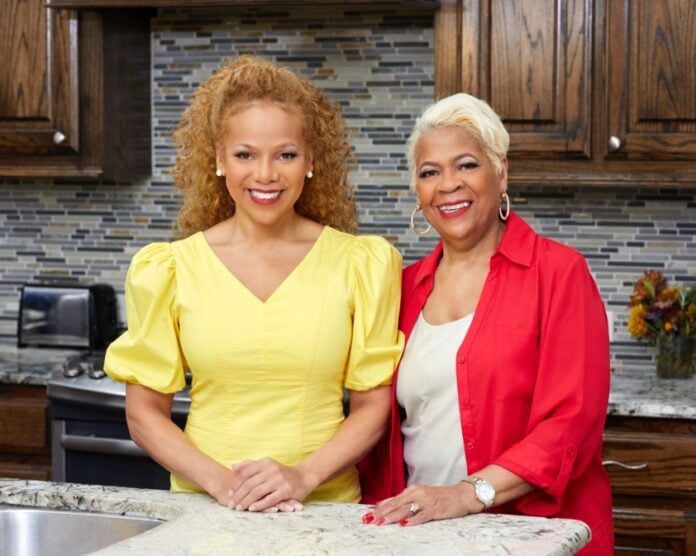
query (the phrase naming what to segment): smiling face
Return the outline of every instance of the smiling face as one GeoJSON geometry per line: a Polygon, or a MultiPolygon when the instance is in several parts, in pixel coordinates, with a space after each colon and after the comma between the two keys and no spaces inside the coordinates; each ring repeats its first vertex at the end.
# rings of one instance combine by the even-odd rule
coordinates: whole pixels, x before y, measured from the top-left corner
{"type": "Polygon", "coordinates": [[[281,224],[295,217],[294,205],[302,193],[306,173],[312,169],[311,155],[305,142],[301,117],[298,113],[290,108],[267,101],[257,101],[230,116],[226,125],[226,132],[217,148],[217,166],[224,173],[227,190],[235,203],[235,216],[266,225],[281,224]]]}
{"type": "Polygon", "coordinates": [[[415,190],[425,217],[439,233],[445,244],[451,244],[463,249],[471,249],[487,238],[495,237],[499,229],[498,211],[500,195],[507,189],[507,162],[503,161],[503,171],[499,176],[473,135],[458,127],[437,127],[425,131],[418,140],[415,151],[415,190]]]}

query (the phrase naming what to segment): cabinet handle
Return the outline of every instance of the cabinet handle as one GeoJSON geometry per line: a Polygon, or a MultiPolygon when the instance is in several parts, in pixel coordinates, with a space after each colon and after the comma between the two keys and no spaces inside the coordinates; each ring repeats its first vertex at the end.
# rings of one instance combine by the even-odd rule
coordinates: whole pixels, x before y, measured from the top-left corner
{"type": "Polygon", "coordinates": [[[649,468],[647,463],[635,465],[631,465],[625,464],[621,462],[613,460],[605,460],[602,462],[604,466],[608,466],[615,465],[623,469],[634,471],[635,470],[640,470],[649,468]]]}
{"type": "Polygon", "coordinates": [[[63,143],[65,141],[66,137],[62,132],[58,131],[56,131],[53,135],[53,140],[54,144],[59,145],[63,143]]]}
{"type": "Polygon", "coordinates": [[[609,151],[613,152],[617,151],[621,148],[622,144],[621,140],[619,137],[615,136],[611,136],[609,139],[608,144],[609,151]]]}

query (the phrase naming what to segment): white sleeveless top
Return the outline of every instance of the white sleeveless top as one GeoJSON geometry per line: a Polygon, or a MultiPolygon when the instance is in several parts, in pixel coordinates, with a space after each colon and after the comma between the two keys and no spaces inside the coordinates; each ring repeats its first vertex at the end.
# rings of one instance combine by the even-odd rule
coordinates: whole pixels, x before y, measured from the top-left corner
{"type": "Polygon", "coordinates": [[[397,401],[404,408],[406,416],[401,425],[404,442],[404,457],[408,472],[408,484],[423,484],[435,486],[455,485],[468,475],[461,428],[456,378],[456,354],[473,320],[473,313],[455,321],[439,325],[430,325],[421,312],[406,346],[400,365],[396,389],[397,401]]]}

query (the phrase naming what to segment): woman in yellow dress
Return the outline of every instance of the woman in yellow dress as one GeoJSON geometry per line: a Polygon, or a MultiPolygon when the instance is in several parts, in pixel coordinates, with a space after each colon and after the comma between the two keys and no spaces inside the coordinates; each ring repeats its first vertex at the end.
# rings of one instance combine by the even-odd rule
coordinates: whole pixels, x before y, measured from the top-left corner
{"type": "Polygon", "coordinates": [[[126,413],[131,437],[171,473],[172,491],[207,492],[221,504],[242,511],[291,511],[300,509],[302,501],[358,502],[361,496],[355,464],[381,436],[390,410],[389,385],[402,348],[402,338],[397,329],[401,264],[400,254],[382,237],[350,235],[356,225],[356,209],[347,177],[348,144],[345,125],[337,108],[313,85],[282,66],[245,55],[225,65],[198,88],[174,135],[177,151],[174,182],[184,193],[178,223],[183,239],[147,245],[134,255],[126,280],[127,331],[108,348],[105,365],[109,377],[126,383],[126,413]],[[186,369],[191,372],[190,412],[183,432],[170,419],[173,394],[184,387],[186,369]],[[344,419],[342,406],[344,388],[350,393],[350,415],[344,419]]]}

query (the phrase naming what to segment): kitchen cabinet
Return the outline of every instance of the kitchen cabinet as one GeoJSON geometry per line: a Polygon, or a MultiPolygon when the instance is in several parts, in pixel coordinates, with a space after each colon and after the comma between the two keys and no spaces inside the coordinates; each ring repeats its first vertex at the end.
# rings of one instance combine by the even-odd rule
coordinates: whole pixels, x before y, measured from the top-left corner
{"type": "Polygon", "coordinates": [[[510,180],[527,183],[622,184],[693,186],[696,182],[696,31],[696,3],[690,0],[546,0],[444,0],[435,17],[435,77],[437,98],[461,91],[486,99],[502,118],[510,133],[510,180]]]}
{"type": "Polygon", "coordinates": [[[604,453],[605,465],[612,484],[615,527],[616,556],[643,555],[647,554],[684,556],[696,554],[696,446],[696,421],[691,420],[609,416],[604,435],[604,453]]]}
{"type": "Polygon", "coordinates": [[[148,17],[132,17],[126,12],[109,14],[89,11],[54,10],[35,0],[0,0],[0,54],[5,61],[0,67],[0,176],[43,177],[133,178],[150,174],[149,23],[148,17]]]}
{"type": "Polygon", "coordinates": [[[51,467],[49,435],[48,402],[45,387],[36,385],[20,385],[0,384],[0,477],[39,480],[49,480],[51,476],[51,467]]]}
{"type": "MultiPolygon", "coordinates": [[[[85,8],[142,7],[199,7],[222,6],[228,7],[243,6],[286,6],[291,3],[286,0],[46,0],[49,4],[55,7],[85,8]]],[[[346,6],[366,4],[374,4],[374,0],[299,0],[291,2],[293,6],[324,6],[339,5],[346,6]]],[[[435,7],[439,4],[439,0],[383,0],[381,4],[411,4],[435,7]]]]}

